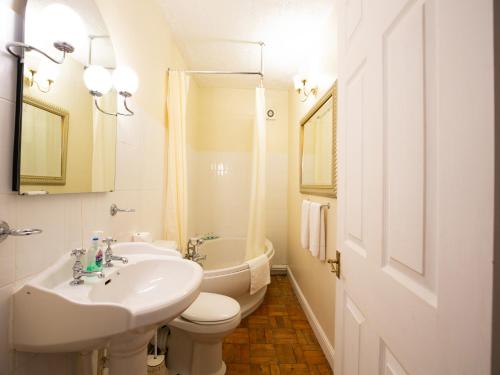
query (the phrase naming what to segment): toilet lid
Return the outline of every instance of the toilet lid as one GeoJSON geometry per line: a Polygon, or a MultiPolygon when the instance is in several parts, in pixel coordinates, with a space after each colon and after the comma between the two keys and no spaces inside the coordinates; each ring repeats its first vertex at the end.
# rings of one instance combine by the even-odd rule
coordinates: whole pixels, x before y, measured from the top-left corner
{"type": "Polygon", "coordinates": [[[240,306],[238,302],[232,298],[218,294],[202,292],[190,306],[190,307],[181,314],[181,317],[192,322],[200,322],[204,323],[226,321],[236,316],[240,311],[240,306]]]}

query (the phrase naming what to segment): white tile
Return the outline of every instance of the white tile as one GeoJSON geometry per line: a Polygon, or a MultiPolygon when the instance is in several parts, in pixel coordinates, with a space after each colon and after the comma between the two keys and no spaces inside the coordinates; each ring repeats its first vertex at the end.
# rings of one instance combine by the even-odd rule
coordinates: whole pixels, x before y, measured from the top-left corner
{"type": "Polygon", "coordinates": [[[65,195],[64,210],[64,215],[65,219],[64,224],[64,252],[70,251],[72,249],[83,247],[82,236],[82,197],[78,194],[71,194],[66,196],[65,195]]]}
{"type": "Polygon", "coordinates": [[[151,232],[154,240],[162,239],[163,227],[163,190],[148,190],[139,192],[138,217],[137,231],[146,231],[151,232]]]}
{"type": "MultiPolygon", "coordinates": [[[[15,281],[15,245],[14,238],[8,237],[4,241],[0,243],[0,287],[15,281]]],[[[17,214],[15,204],[15,196],[12,194],[0,194],[0,220],[7,222],[11,228],[17,228],[17,214]]]]}
{"type": "Polygon", "coordinates": [[[116,149],[116,174],[115,191],[137,190],[141,187],[142,168],[144,167],[142,163],[143,155],[139,147],[119,142],[118,141],[116,149]]]}
{"type": "Polygon", "coordinates": [[[114,193],[113,201],[119,208],[126,209],[135,209],[137,212],[120,212],[112,218],[110,222],[111,228],[111,235],[119,241],[131,241],[133,232],[139,231],[138,220],[140,216],[140,206],[138,191],[118,191],[114,193]]]}
{"type": "Polygon", "coordinates": [[[98,230],[104,231],[106,237],[112,235],[111,230],[111,216],[109,212],[111,204],[113,203],[113,199],[116,193],[94,193],[92,194],[87,194],[81,195],[82,199],[82,240],[84,248],[88,247],[91,236],[93,231],[98,230]]]}
{"type": "Polygon", "coordinates": [[[37,353],[15,352],[15,375],[30,375],[34,374],[41,375],[70,374],[74,373],[76,358],[76,353],[37,353]]]}
{"type": "Polygon", "coordinates": [[[16,279],[20,279],[41,271],[54,263],[64,251],[64,196],[17,196],[18,218],[18,226],[24,228],[38,228],[43,230],[42,234],[25,237],[17,237],[15,240],[15,247],[16,279]]]}
{"type": "MultiPolygon", "coordinates": [[[[0,193],[6,193],[11,192],[12,171],[13,157],[14,130],[15,126],[14,122],[15,116],[15,107],[13,103],[0,98],[0,193]]],[[[0,70],[2,63],[0,60],[0,70]]],[[[0,82],[2,76],[0,72],[0,82]]]]}
{"type": "Polygon", "coordinates": [[[19,34],[21,27],[21,19],[11,8],[4,4],[0,4],[0,80],[2,83],[0,86],[0,98],[2,98],[14,102],[16,95],[17,60],[6,51],[4,47],[7,42],[19,40],[19,34]]]}
{"type": "Polygon", "coordinates": [[[12,354],[10,342],[11,311],[11,297],[13,289],[13,285],[11,284],[0,288],[0,374],[8,374],[12,373],[12,354]]]}
{"type": "Polygon", "coordinates": [[[152,123],[144,129],[144,140],[142,157],[139,161],[141,166],[141,183],[140,190],[148,190],[161,189],[163,184],[163,178],[165,157],[164,152],[165,132],[164,125],[160,123],[152,123]]]}

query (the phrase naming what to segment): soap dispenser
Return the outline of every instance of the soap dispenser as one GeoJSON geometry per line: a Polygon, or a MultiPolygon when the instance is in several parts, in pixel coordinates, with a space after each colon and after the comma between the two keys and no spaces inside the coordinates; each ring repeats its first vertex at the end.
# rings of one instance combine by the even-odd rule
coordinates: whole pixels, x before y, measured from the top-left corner
{"type": "MultiPolygon", "coordinates": [[[[91,244],[87,253],[87,271],[93,272],[92,271],[97,271],[96,262],[96,256],[98,252],[99,248],[99,238],[94,236],[91,240],[91,244]]],[[[102,253],[101,251],[101,255],[102,257],[102,253]]]]}

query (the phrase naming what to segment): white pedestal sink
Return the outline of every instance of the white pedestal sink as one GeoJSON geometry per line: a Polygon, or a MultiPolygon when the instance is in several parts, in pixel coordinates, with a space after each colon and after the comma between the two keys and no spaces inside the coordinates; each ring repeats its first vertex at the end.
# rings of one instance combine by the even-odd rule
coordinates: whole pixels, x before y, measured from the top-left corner
{"type": "Polygon", "coordinates": [[[145,349],[156,327],[175,318],[197,298],[203,275],[202,269],[196,263],[182,259],[175,250],[167,251],[148,244],[116,245],[115,254],[126,256],[129,261],[126,265],[116,261],[113,268],[104,269],[106,278],[86,277],[83,285],[71,286],[73,260],[68,254],[51,267],[31,280],[14,294],[13,344],[16,350],[35,352],[84,352],[109,344],[111,374],[146,374],[145,349]]]}

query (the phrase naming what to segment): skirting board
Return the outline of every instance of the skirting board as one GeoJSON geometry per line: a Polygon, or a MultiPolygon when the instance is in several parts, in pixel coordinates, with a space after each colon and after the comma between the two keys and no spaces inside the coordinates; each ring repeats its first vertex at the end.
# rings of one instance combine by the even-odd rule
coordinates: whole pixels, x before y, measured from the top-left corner
{"type": "Polygon", "coordinates": [[[286,265],[272,265],[271,268],[271,275],[286,275],[288,270],[288,266],[286,265]]]}
{"type": "Polygon", "coordinates": [[[290,268],[288,266],[288,275],[291,281],[292,287],[305,313],[307,318],[324,353],[330,365],[331,369],[333,369],[334,363],[334,349],[328,339],[324,331],[310,306],[300,288],[290,268]]]}

